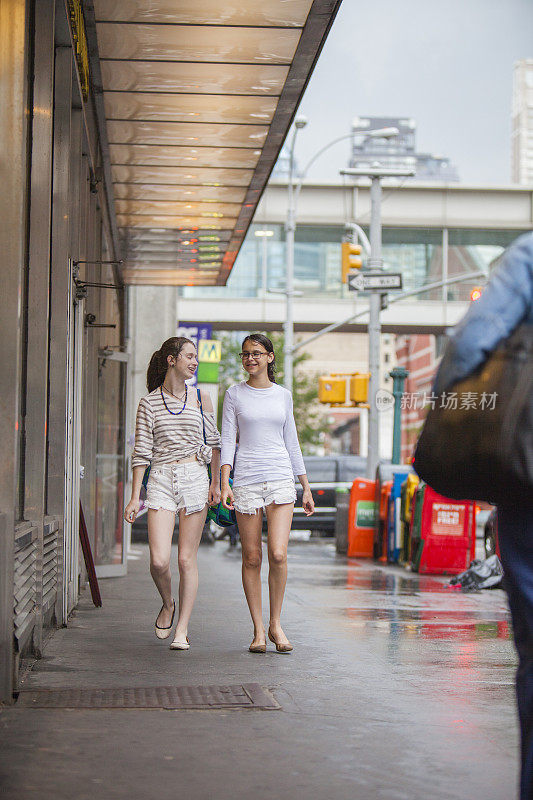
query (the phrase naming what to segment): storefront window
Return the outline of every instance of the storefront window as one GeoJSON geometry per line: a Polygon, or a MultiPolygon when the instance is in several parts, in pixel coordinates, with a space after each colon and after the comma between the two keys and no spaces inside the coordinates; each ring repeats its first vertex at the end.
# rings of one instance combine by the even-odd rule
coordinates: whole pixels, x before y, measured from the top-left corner
{"type": "Polygon", "coordinates": [[[126,362],[99,356],[98,383],[98,417],[96,463],[95,530],[95,547],[94,558],[96,566],[118,565],[123,562],[123,505],[125,472],[124,429],[125,390],[126,380],[126,362]]]}

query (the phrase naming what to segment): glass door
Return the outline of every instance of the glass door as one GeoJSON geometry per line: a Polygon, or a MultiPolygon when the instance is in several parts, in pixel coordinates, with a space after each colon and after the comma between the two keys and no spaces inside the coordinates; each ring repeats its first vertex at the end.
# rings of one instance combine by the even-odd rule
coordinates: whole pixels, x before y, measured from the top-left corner
{"type": "Polygon", "coordinates": [[[98,355],[98,419],[97,428],[94,559],[98,578],[111,577],[127,574],[127,541],[125,535],[125,523],[123,518],[126,476],[126,395],[128,356],[124,353],[103,351],[98,355]]]}

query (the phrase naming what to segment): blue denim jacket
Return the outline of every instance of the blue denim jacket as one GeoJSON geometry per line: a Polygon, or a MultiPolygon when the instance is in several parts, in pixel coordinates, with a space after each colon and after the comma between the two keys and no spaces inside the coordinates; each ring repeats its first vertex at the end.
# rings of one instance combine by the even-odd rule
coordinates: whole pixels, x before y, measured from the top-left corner
{"type": "Polygon", "coordinates": [[[468,376],[481,364],[485,361],[489,354],[523,322],[533,323],[533,231],[519,237],[506,251],[500,264],[491,277],[480,298],[472,304],[467,313],[454,330],[450,342],[451,351],[442,362],[435,379],[434,390],[437,394],[447,390],[458,381],[468,376]]]}

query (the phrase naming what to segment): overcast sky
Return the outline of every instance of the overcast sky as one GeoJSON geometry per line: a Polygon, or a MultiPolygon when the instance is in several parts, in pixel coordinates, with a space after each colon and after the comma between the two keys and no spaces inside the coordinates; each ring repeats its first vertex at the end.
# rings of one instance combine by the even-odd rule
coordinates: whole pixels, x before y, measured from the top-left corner
{"type": "MultiPolygon", "coordinates": [[[[513,63],[520,58],[533,57],[533,0],[371,0],[343,0],[342,4],[300,106],[300,112],[308,116],[309,124],[298,136],[296,155],[300,170],[323,144],[349,131],[352,119],[357,116],[392,116],[413,117],[417,122],[417,150],[450,157],[457,167],[463,183],[510,184],[510,129],[513,63]]],[[[341,143],[322,157],[309,174],[310,178],[321,181],[338,180],[338,170],[347,164],[349,143],[341,143]]]]}

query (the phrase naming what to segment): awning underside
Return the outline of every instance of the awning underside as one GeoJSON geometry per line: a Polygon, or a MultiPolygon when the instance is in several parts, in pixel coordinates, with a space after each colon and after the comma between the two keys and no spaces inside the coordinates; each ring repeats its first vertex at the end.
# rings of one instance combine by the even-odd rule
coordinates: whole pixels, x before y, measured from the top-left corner
{"type": "Polygon", "coordinates": [[[237,3],[203,0],[187,3],[176,0],[94,0],[94,6],[116,219],[123,242],[125,283],[142,284],[210,285],[225,284],[338,5],[338,0],[241,0],[237,3]]]}

